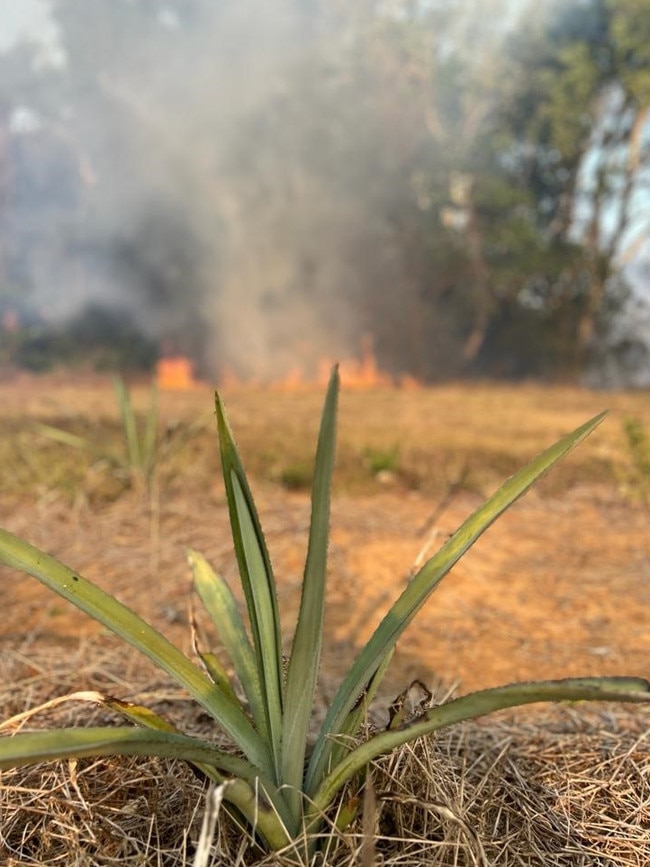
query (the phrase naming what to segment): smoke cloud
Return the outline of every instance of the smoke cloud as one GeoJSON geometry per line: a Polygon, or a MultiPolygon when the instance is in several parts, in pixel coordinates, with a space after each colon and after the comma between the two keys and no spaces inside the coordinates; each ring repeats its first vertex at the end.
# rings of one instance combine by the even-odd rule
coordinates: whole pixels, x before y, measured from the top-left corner
{"type": "Polygon", "coordinates": [[[59,0],[52,7],[60,28],[64,61],[50,76],[58,79],[56,100],[41,110],[39,131],[27,130],[25,136],[58,136],[78,185],[73,211],[48,212],[56,225],[55,239],[32,266],[33,301],[61,320],[91,302],[126,311],[145,333],[169,349],[192,354],[204,373],[214,377],[228,368],[245,377],[273,378],[299,365],[309,374],[319,358],[357,355],[364,333],[388,334],[407,313],[398,295],[406,280],[394,217],[412,193],[408,183],[410,135],[407,131],[386,142],[378,82],[360,90],[348,15],[336,15],[336,5],[296,0],[170,3],[126,2],[122,0],[59,0]]]}
{"type": "MultiPolygon", "coordinates": [[[[49,0],[60,38],[52,65],[3,62],[7,82],[0,82],[0,212],[11,212],[10,236],[23,253],[9,278],[30,289],[32,304],[60,322],[97,303],[124,314],[165,351],[190,354],[201,374],[215,379],[230,371],[243,378],[275,379],[299,367],[309,377],[322,359],[357,357],[370,337],[383,370],[431,379],[467,372],[471,333],[486,337],[484,299],[479,298],[482,266],[470,242],[466,208],[449,182],[465,172],[502,171],[490,161],[491,119],[511,90],[501,59],[508,36],[543,14],[530,0],[446,0],[421,4],[331,0],[49,0]],[[13,99],[13,135],[19,143],[8,170],[2,156],[3,91],[13,99]],[[19,194],[6,207],[4,176],[19,194]]],[[[0,279],[4,261],[12,259],[0,246],[0,279]]],[[[517,373],[518,355],[506,370],[517,373]]]]}

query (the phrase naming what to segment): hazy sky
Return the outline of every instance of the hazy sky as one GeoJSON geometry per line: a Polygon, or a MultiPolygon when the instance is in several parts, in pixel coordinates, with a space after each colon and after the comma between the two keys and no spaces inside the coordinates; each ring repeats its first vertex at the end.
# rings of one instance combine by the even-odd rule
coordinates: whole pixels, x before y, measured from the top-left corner
{"type": "Polygon", "coordinates": [[[26,36],[48,43],[54,39],[54,31],[47,12],[47,5],[41,0],[0,0],[0,50],[11,44],[17,37],[26,36]]]}

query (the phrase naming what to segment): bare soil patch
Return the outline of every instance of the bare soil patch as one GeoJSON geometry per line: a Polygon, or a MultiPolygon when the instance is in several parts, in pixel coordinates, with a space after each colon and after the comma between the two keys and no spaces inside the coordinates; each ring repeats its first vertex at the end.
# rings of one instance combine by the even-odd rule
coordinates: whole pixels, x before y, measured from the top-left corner
{"type": "MultiPolygon", "coordinates": [[[[496,524],[442,583],[401,640],[394,666],[397,679],[458,680],[463,691],[516,680],[553,676],[624,674],[645,676],[650,655],[650,633],[647,628],[650,605],[650,538],[647,513],[592,487],[567,493],[561,499],[530,496],[496,524]]],[[[158,513],[127,495],[98,514],[56,502],[2,516],[3,525],[35,543],[121,598],[189,652],[188,605],[191,597],[185,551],[189,547],[201,550],[226,576],[235,572],[225,504],[217,494],[212,498],[180,498],[161,504],[158,513]]],[[[480,502],[476,495],[459,494],[424,537],[418,532],[432,515],[432,502],[415,493],[382,493],[372,497],[340,497],[333,510],[328,597],[328,646],[332,670],[347,664],[401,590],[425,544],[439,545],[480,502]]],[[[2,581],[0,602],[12,614],[0,624],[1,639],[15,647],[24,641],[70,642],[99,628],[29,578],[21,576],[17,581],[2,581]]],[[[279,583],[281,609],[289,633],[297,607],[309,510],[306,496],[257,485],[258,500],[279,583]]]]}

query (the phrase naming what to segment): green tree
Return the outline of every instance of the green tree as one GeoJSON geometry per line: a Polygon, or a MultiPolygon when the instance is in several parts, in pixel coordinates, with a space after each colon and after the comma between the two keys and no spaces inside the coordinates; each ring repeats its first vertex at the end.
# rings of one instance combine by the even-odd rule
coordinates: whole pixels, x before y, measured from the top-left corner
{"type": "Polygon", "coordinates": [[[585,0],[567,7],[532,39],[519,46],[519,78],[523,83],[510,119],[519,147],[518,170],[525,174],[538,202],[538,226],[551,242],[574,248],[563,274],[564,291],[556,301],[571,321],[571,339],[575,347],[574,368],[583,369],[625,299],[626,287],[620,270],[648,232],[649,222],[637,208],[647,173],[650,154],[643,142],[650,103],[650,66],[647,61],[650,11],[644,3],[633,0],[585,0]]]}

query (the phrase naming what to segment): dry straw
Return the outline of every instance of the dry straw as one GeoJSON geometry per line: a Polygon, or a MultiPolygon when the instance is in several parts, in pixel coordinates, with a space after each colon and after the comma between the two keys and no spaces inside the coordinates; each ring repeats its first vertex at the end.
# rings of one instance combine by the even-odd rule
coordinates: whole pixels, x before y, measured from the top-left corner
{"type": "MultiPolygon", "coordinates": [[[[334,867],[358,867],[368,849],[367,830],[372,829],[373,864],[388,867],[524,867],[592,867],[598,865],[645,867],[650,859],[650,708],[576,710],[565,708],[519,712],[496,721],[469,722],[408,745],[372,764],[374,806],[337,837],[339,847],[329,862],[334,867]]],[[[207,786],[185,764],[145,758],[115,759],[103,758],[56,763],[2,772],[0,791],[0,862],[12,867],[52,864],[83,867],[159,867],[195,867],[205,816],[207,786]]],[[[127,651],[118,652],[97,638],[73,655],[35,654],[28,665],[22,656],[12,652],[3,657],[0,708],[16,711],[20,689],[36,703],[51,698],[52,680],[71,682],[82,660],[92,658],[97,670],[86,668],[88,678],[102,679],[128,664],[127,651]],[[42,667],[51,673],[50,683],[33,671],[42,667]]],[[[222,809],[209,844],[205,867],[295,867],[295,858],[263,855],[222,809]]],[[[174,701],[174,722],[185,730],[206,731],[206,723],[190,703],[174,701]]],[[[78,705],[58,705],[39,718],[40,724],[69,725],[78,715],[78,705]]],[[[130,688],[146,692],[151,671],[134,668],[130,688]]],[[[161,690],[149,697],[154,706],[170,708],[170,692],[161,690]]],[[[102,721],[106,712],[97,709],[87,717],[90,724],[102,721]]]]}
{"type": "MultiPolygon", "coordinates": [[[[183,759],[211,782],[196,867],[210,863],[213,832],[223,853],[230,844],[228,864],[267,851],[273,864],[397,863],[388,841],[399,841],[399,863],[408,863],[407,852],[429,850],[428,863],[443,863],[451,838],[457,864],[461,850],[471,864],[490,864],[482,838],[494,841],[499,822],[485,829],[461,795],[473,780],[469,767],[459,774],[460,794],[410,787],[401,793],[399,782],[405,775],[436,782],[445,763],[439,755],[440,744],[452,745],[454,739],[421,740],[441,729],[496,711],[537,702],[580,701],[648,702],[650,683],[638,677],[574,678],[508,685],[435,702],[424,686],[408,710],[403,701],[419,692],[415,683],[392,708],[386,729],[370,729],[363,722],[389,665],[396,642],[443,577],[484,532],[511,505],[602,421],[602,413],[558,441],[508,480],[412,576],[342,680],[312,741],[311,737],[323,637],[331,478],[333,472],[339,376],[334,370],[326,396],[316,454],[308,548],[298,616],[288,659],[284,660],[276,581],[252,495],[220,398],[216,404],[224,483],[247,617],[243,618],[229,585],[197,551],[189,554],[195,587],[229,657],[229,665],[194,642],[199,666],[133,611],[76,572],[11,533],[0,529],[0,561],[30,574],[142,653],[186,691],[213,721],[214,731],[198,735],[154,708],[121,700],[107,693],[79,692],[66,697],[67,702],[93,702],[126,718],[130,726],[100,724],[26,731],[35,711],[18,710],[4,725],[12,734],[0,739],[0,768],[9,769],[3,784],[17,796],[22,786],[11,782],[11,769],[46,761],[69,760],[68,782],[47,785],[74,803],[75,817],[95,808],[79,786],[80,772],[109,756],[183,759]],[[214,739],[227,734],[231,747],[214,739]],[[222,805],[230,818],[219,822],[222,805]],[[422,818],[405,823],[402,814],[422,818]],[[406,765],[395,772],[390,762],[406,765]]],[[[54,835],[39,831],[36,836],[61,842],[76,825],[63,812],[54,835]]],[[[57,715],[63,700],[47,701],[39,710],[57,715]]],[[[20,845],[35,836],[29,825],[20,831],[20,845]]],[[[80,817],[77,825],[95,834],[97,825],[80,817]]],[[[112,849],[104,835],[93,844],[104,852],[112,849]]],[[[566,831],[566,847],[574,846],[571,826],[566,831]]],[[[18,845],[13,837],[4,844],[10,854],[18,845]]],[[[140,807],[124,805],[120,812],[140,813],[140,807]]],[[[486,788],[485,773],[475,785],[486,788]]],[[[153,821],[147,839],[158,829],[153,821]]]]}

